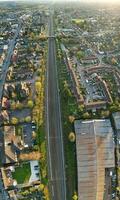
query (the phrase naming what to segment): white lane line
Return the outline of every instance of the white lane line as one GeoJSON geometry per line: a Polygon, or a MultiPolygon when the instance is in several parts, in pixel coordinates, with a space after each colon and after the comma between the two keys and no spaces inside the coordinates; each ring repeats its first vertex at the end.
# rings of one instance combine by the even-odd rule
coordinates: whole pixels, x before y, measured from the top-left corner
{"type": "Polygon", "coordinates": [[[49,161],[50,171],[50,175],[51,181],[53,179],[52,170],[51,158],[50,147],[50,140],[49,125],[49,104],[48,106],[49,102],[48,100],[49,96],[48,91],[49,93],[48,88],[49,73],[49,65],[48,67],[49,63],[49,40],[48,42],[48,56],[47,71],[47,127],[48,135],[47,133],[48,139],[48,147],[49,161]]]}
{"type": "Polygon", "coordinates": [[[54,188],[52,184],[52,192],[54,198],[54,188]]]}

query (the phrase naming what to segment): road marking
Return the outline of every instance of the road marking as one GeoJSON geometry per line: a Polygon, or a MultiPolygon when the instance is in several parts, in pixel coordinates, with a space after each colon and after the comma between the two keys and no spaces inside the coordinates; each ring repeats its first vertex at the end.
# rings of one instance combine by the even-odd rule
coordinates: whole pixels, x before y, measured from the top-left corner
{"type": "MultiPolygon", "coordinates": [[[[62,149],[61,152],[62,162],[63,178],[63,183],[61,183],[61,188],[63,189],[64,195],[63,193],[64,199],[62,200],[66,200],[66,193],[65,172],[64,160],[63,145],[62,129],[61,116],[60,105],[60,101],[58,86],[57,72],[56,57],[56,52],[53,52],[55,57],[55,68],[56,74],[55,74],[57,81],[56,79],[57,83],[56,81],[57,88],[56,93],[58,100],[57,98],[58,102],[58,109],[60,120],[59,129],[60,127],[60,136],[61,148],[62,149]]],[[[47,123],[48,133],[47,137],[48,135],[48,140],[49,160],[50,163],[49,164],[50,172],[51,180],[53,180],[52,171],[51,159],[50,146],[50,140],[49,125],[49,107],[48,102],[49,104],[48,97],[49,97],[48,92],[49,76],[49,70],[47,70],[47,123]]],[[[54,194],[55,196],[54,191],[55,193],[54,189],[54,186],[56,185],[51,185],[52,192],[53,198],[54,200],[54,194]]],[[[53,51],[55,51],[55,40],[53,46],[53,51]]],[[[51,39],[50,37],[48,41],[49,42],[51,42],[51,39]]],[[[49,54],[49,46],[48,47],[48,56],[49,54]]],[[[62,179],[60,180],[59,178],[59,181],[62,181],[62,179]]],[[[54,39],[54,38],[52,39],[53,41],[54,39]]],[[[52,27],[53,29],[53,24],[52,27]]],[[[47,44],[49,45],[49,43],[47,44]]],[[[49,60],[49,57],[48,58],[49,60]]],[[[47,66],[48,68],[48,65],[47,66]]]]}
{"type": "MultiPolygon", "coordinates": [[[[48,135],[47,133],[48,139],[48,149],[49,159],[50,163],[49,161],[50,171],[50,175],[51,181],[53,179],[52,170],[51,158],[50,147],[50,139],[49,126],[49,108],[48,101],[49,103],[48,99],[49,95],[48,94],[48,87],[49,73],[49,69],[48,69],[47,70],[47,127],[48,135]]],[[[49,58],[49,40],[48,42],[48,60],[49,58]]],[[[48,67],[48,65],[47,63],[47,69],[48,67]]]]}
{"type": "Polygon", "coordinates": [[[53,136],[55,137],[50,136],[49,139],[61,139],[61,137],[59,136],[53,136]]]}
{"type": "Polygon", "coordinates": [[[55,178],[57,179],[52,179],[51,182],[58,182],[59,181],[60,182],[64,180],[64,178],[55,178]]]}
{"type": "Polygon", "coordinates": [[[54,198],[54,188],[52,184],[52,192],[54,198]]]}

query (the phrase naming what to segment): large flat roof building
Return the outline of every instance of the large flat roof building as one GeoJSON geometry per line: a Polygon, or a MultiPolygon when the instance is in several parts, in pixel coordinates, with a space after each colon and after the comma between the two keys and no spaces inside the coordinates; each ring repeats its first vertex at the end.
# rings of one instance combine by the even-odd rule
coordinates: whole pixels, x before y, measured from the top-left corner
{"type": "Polygon", "coordinates": [[[116,112],[112,114],[114,120],[115,128],[116,129],[118,138],[120,138],[120,112],[116,112]]]}
{"type": "MultiPolygon", "coordinates": [[[[119,169],[120,167],[120,112],[116,112],[112,114],[114,121],[116,131],[117,135],[117,147],[116,145],[117,152],[116,150],[117,158],[117,162],[119,169]]],[[[118,169],[118,185],[120,188],[120,173],[118,169]]]]}
{"type": "Polygon", "coordinates": [[[77,156],[77,160],[78,182],[78,194],[79,200],[103,200],[104,196],[105,182],[105,169],[108,168],[112,168],[115,166],[114,155],[113,131],[113,130],[111,126],[110,120],[106,119],[102,120],[89,120],[85,121],[77,120],[75,122],[76,142],[77,156]]]}

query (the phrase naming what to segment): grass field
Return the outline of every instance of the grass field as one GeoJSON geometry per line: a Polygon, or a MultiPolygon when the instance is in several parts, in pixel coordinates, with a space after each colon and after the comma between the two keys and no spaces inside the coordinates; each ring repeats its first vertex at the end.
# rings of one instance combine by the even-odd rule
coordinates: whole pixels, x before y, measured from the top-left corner
{"type": "Polygon", "coordinates": [[[16,180],[18,184],[23,184],[28,182],[30,178],[31,174],[31,172],[30,163],[24,163],[19,166],[15,168],[15,172],[12,173],[13,179],[15,179],[16,180]]]}

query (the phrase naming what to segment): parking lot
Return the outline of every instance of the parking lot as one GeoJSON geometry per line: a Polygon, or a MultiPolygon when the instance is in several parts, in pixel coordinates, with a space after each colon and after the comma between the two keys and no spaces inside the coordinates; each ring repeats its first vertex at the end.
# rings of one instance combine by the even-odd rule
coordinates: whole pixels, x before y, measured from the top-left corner
{"type": "Polygon", "coordinates": [[[87,103],[100,100],[104,100],[105,96],[104,98],[104,94],[100,86],[92,77],[93,76],[86,76],[85,72],[84,72],[82,67],[78,62],[77,69],[77,76],[78,80],[82,85],[85,89],[86,90],[85,99],[86,103],[87,103]]]}
{"type": "Polygon", "coordinates": [[[33,146],[32,132],[36,129],[33,129],[33,127],[31,123],[29,124],[24,124],[22,128],[23,129],[23,133],[24,141],[25,145],[30,147],[33,146]]]}

